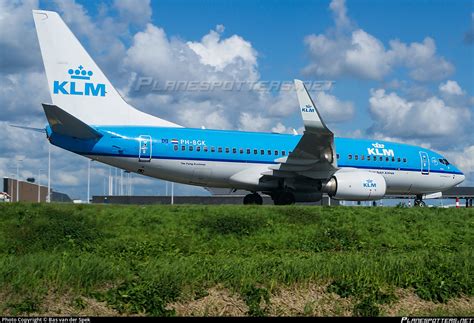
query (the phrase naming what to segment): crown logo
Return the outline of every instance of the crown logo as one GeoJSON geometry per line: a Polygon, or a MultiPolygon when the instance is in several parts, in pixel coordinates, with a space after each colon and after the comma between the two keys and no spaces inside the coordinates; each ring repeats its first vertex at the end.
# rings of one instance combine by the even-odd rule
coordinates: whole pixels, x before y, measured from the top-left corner
{"type": "Polygon", "coordinates": [[[384,148],[384,144],[375,143],[371,145],[374,147],[375,148],[384,148]]]}
{"type": "Polygon", "coordinates": [[[93,72],[91,71],[86,71],[82,65],[80,65],[76,70],[70,69],[69,68],[68,73],[72,79],[90,80],[90,78],[93,74],[93,72]]]}
{"type": "Polygon", "coordinates": [[[310,105],[308,103],[305,107],[308,109],[314,108],[310,105]]]}

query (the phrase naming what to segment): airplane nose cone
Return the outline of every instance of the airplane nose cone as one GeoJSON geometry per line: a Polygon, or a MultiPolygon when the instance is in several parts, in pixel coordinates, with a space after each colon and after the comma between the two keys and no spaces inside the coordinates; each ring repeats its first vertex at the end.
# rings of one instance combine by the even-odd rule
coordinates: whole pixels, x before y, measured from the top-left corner
{"type": "Polygon", "coordinates": [[[457,185],[461,183],[465,180],[465,175],[461,173],[460,175],[456,175],[455,178],[455,183],[456,181],[455,185],[457,185]]]}

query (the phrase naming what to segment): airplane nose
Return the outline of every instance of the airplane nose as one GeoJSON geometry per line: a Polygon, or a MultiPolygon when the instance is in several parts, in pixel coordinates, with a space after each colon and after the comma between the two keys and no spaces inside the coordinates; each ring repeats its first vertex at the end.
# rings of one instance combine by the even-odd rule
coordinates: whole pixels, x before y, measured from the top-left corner
{"type": "Polygon", "coordinates": [[[465,179],[465,175],[461,173],[460,175],[455,176],[455,180],[456,184],[455,185],[462,183],[465,179]]]}

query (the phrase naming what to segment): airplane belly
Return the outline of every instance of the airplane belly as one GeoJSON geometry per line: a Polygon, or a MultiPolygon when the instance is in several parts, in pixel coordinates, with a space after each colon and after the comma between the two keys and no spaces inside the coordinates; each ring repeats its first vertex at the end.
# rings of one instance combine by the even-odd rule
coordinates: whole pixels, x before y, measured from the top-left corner
{"type": "Polygon", "coordinates": [[[193,185],[220,187],[233,187],[229,182],[229,178],[233,175],[250,166],[246,163],[221,162],[211,161],[203,161],[168,159],[160,159],[154,158],[150,161],[146,162],[140,162],[137,158],[129,157],[103,156],[91,155],[93,156],[86,156],[100,162],[124,169],[128,171],[155,178],[193,185]]]}
{"type": "Polygon", "coordinates": [[[452,175],[436,173],[432,173],[425,175],[420,172],[397,170],[378,170],[370,170],[379,174],[381,174],[385,178],[387,186],[387,194],[417,194],[438,192],[449,188],[452,181],[452,175]]]}

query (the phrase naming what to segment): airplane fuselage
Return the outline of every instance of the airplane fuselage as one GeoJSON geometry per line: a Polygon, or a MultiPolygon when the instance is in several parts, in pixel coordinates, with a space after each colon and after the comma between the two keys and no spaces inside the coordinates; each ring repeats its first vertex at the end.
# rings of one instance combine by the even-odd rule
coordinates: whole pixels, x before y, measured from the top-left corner
{"type": "MultiPolygon", "coordinates": [[[[52,132],[47,128],[48,135],[52,144],[98,161],[133,172],[156,178],[199,186],[224,187],[257,191],[268,191],[276,188],[279,182],[257,183],[244,183],[233,180],[234,175],[252,166],[263,172],[273,165],[278,164],[275,160],[287,156],[295,147],[301,139],[301,135],[296,135],[184,128],[118,126],[95,127],[103,136],[97,140],[75,139],[52,132]]],[[[338,169],[358,169],[381,174],[387,183],[387,194],[408,195],[425,194],[443,191],[463,181],[464,176],[460,170],[448,163],[443,156],[431,150],[416,146],[379,140],[335,138],[335,156],[338,169]]],[[[310,180],[298,184],[295,189],[309,192],[317,188],[310,180]]]]}

